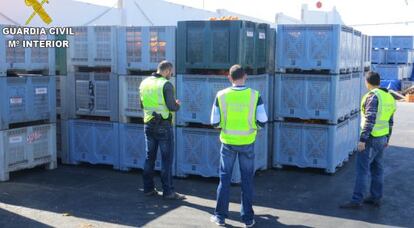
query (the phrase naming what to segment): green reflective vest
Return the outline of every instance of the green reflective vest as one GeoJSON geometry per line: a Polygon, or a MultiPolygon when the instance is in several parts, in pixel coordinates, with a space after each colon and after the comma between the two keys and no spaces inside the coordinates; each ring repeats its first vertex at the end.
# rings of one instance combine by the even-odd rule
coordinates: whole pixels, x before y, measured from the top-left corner
{"type": "Polygon", "coordinates": [[[164,97],[163,89],[165,84],[169,81],[163,77],[150,76],[142,81],[139,88],[140,92],[140,98],[142,102],[144,110],[144,123],[148,123],[152,119],[154,118],[153,113],[154,112],[162,115],[163,119],[168,119],[170,112],[166,105],[164,97]]]}
{"type": "Polygon", "coordinates": [[[380,137],[388,135],[390,130],[389,121],[392,116],[396,110],[396,102],[392,95],[380,89],[374,89],[366,94],[363,98],[361,104],[361,129],[363,129],[366,121],[365,116],[365,109],[364,105],[369,94],[373,93],[377,96],[378,102],[378,110],[374,127],[371,133],[372,137],[380,137]]]}
{"type": "Polygon", "coordinates": [[[254,143],[257,134],[256,117],[256,108],[259,96],[259,92],[251,89],[239,90],[233,90],[232,88],[229,88],[219,91],[217,96],[220,110],[220,118],[221,116],[220,124],[221,130],[220,139],[222,143],[232,145],[248,145],[254,143]]]}

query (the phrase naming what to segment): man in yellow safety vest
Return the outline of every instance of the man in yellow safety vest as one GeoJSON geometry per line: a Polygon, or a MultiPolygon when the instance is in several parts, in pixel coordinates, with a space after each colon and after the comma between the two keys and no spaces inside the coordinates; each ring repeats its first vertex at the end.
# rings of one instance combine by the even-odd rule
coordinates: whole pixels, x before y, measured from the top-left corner
{"type": "Polygon", "coordinates": [[[251,227],[255,224],[253,206],[253,188],[254,166],[255,160],[254,147],[258,126],[263,127],[268,120],[263,101],[258,91],[245,87],[247,75],[241,66],[237,65],[230,68],[229,77],[232,87],[219,91],[212,109],[211,120],[212,125],[221,128],[220,140],[222,143],[220,154],[220,165],[219,172],[220,182],[217,191],[217,203],[214,215],[209,219],[218,225],[223,226],[228,215],[229,199],[229,190],[231,182],[233,167],[237,157],[240,165],[242,196],[241,216],[246,227],[251,227]]]}
{"type": "Polygon", "coordinates": [[[160,148],[162,165],[161,172],[161,178],[164,198],[169,199],[184,199],[184,196],[175,192],[173,187],[172,178],[172,172],[174,149],[174,138],[172,124],[172,112],[178,111],[180,107],[180,101],[175,99],[174,90],[173,86],[168,80],[172,77],[173,69],[173,65],[167,61],[163,61],[158,66],[157,72],[143,80],[139,88],[140,92],[141,105],[144,113],[144,128],[146,148],[146,157],[143,175],[144,191],[146,196],[159,195],[155,188],[153,177],[158,148],[160,148]]]}
{"type": "Polygon", "coordinates": [[[362,99],[361,106],[361,134],[358,148],[356,170],[356,180],[352,200],[339,206],[345,209],[360,209],[363,203],[369,204],[378,207],[381,205],[381,199],[383,195],[383,152],[388,145],[391,136],[393,123],[393,116],[396,110],[396,102],[393,96],[389,93],[387,89],[380,88],[380,77],[378,73],[370,72],[366,76],[366,85],[369,91],[362,99]],[[371,174],[370,196],[364,199],[364,195],[367,189],[367,185],[369,174],[371,174]]]}

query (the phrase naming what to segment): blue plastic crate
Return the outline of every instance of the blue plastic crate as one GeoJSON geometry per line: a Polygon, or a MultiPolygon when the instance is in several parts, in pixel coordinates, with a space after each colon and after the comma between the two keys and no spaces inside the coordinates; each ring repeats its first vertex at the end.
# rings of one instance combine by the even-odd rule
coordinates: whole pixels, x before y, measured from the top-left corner
{"type": "Polygon", "coordinates": [[[373,64],[372,67],[373,71],[379,73],[382,80],[402,80],[404,76],[404,65],[379,65],[373,64]]]}
{"type": "Polygon", "coordinates": [[[69,163],[73,164],[77,164],[81,162],[84,162],[92,164],[103,164],[112,165],[115,169],[119,169],[120,166],[119,161],[119,128],[118,123],[110,122],[93,121],[85,120],[68,120],[69,130],[69,139],[70,143],[69,150],[69,163]]]}
{"type": "Polygon", "coordinates": [[[355,113],[359,111],[360,109],[361,96],[361,91],[360,87],[361,79],[362,75],[361,72],[355,72],[357,73],[352,73],[352,80],[351,91],[353,92],[348,93],[350,96],[352,101],[353,107],[352,113],[355,113]]]}
{"type": "Polygon", "coordinates": [[[386,56],[387,50],[383,49],[375,49],[373,50],[372,51],[372,57],[371,59],[372,63],[377,64],[382,64],[386,63],[386,56]]]}
{"type": "MultiPolygon", "coordinates": [[[[219,164],[221,143],[219,139],[219,130],[213,129],[182,128],[178,126],[177,131],[177,176],[198,175],[206,177],[218,177],[219,173],[219,164]]],[[[258,131],[258,133],[254,149],[255,151],[255,170],[263,169],[267,169],[268,153],[268,128],[266,127],[263,129],[258,131]]],[[[232,182],[235,183],[240,183],[240,174],[238,161],[236,161],[233,171],[232,182]]]]}
{"type": "Polygon", "coordinates": [[[357,96],[359,87],[353,88],[352,83],[352,74],[336,75],[322,75],[300,74],[282,74],[275,77],[274,99],[275,101],[275,120],[282,118],[318,119],[325,120],[331,123],[337,123],[338,120],[347,118],[355,108],[353,101],[353,96],[357,96]],[[353,90],[357,91],[356,94],[353,90]]]}
{"type": "MultiPolygon", "coordinates": [[[[119,123],[120,133],[120,166],[121,170],[128,170],[132,168],[144,169],[145,162],[146,156],[145,148],[145,144],[144,125],[132,124],[127,124],[119,123]]],[[[155,164],[155,170],[161,170],[162,163],[161,160],[161,154],[160,149],[158,149],[157,158],[155,164]]],[[[175,174],[175,156],[174,154],[173,169],[173,174],[175,174]]]]}
{"type": "Polygon", "coordinates": [[[391,90],[397,91],[401,91],[401,81],[399,80],[381,80],[381,82],[380,86],[383,88],[385,88],[391,90]]]}
{"type": "Polygon", "coordinates": [[[348,158],[351,148],[350,143],[355,144],[349,133],[352,128],[349,119],[337,125],[324,125],[300,123],[278,122],[274,124],[274,143],[273,166],[278,167],[285,165],[295,166],[303,168],[320,168],[329,173],[335,173],[337,167],[341,166],[348,158]]]}
{"type": "MultiPolygon", "coordinates": [[[[354,53],[353,43],[357,43],[358,38],[355,38],[352,28],[339,25],[278,25],[277,38],[277,68],[283,72],[288,69],[313,70],[327,70],[331,73],[337,74],[341,72],[346,72],[360,67],[360,59],[358,59],[358,55],[354,53]]],[[[360,45],[355,46],[361,48],[362,40],[360,45]]],[[[357,51],[362,53],[362,50],[357,51]]]]}
{"type": "Polygon", "coordinates": [[[65,164],[71,164],[70,162],[69,143],[69,131],[68,120],[60,119],[58,119],[56,125],[56,132],[57,136],[56,140],[57,144],[57,157],[60,158],[62,163],[65,164]]]}
{"type": "Polygon", "coordinates": [[[354,115],[349,119],[349,129],[350,127],[348,134],[349,132],[349,146],[348,150],[351,154],[352,153],[357,150],[358,143],[360,138],[360,113],[358,113],[354,115]]]}
{"type": "MultiPolygon", "coordinates": [[[[360,100],[361,100],[363,96],[367,93],[368,93],[368,89],[366,88],[365,77],[365,73],[363,72],[359,73],[361,74],[360,89],[361,93],[360,91],[360,100]]],[[[359,105],[360,107],[360,102],[359,105]]]]}
{"type": "Polygon", "coordinates": [[[31,77],[23,76],[25,77],[0,77],[0,97],[2,98],[0,101],[0,130],[8,129],[10,124],[20,123],[44,120],[51,123],[56,122],[56,86],[55,77],[51,76],[31,77]]]}
{"type": "Polygon", "coordinates": [[[391,42],[391,37],[389,36],[372,36],[372,48],[376,49],[379,48],[379,49],[390,48],[391,42]]]}
{"type": "MultiPolygon", "coordinates": [[[[217,92],[231,86],[231,84],[226,76],[200,75],[177,75],[177,97],[182,102],[180,110],[177,113],[177,124],[183,126],[187,125],[189,123],[198,123],[208,125],[210,124],[210,119],[211,111],[217,92]]],[[[265,106],[266,111],[269,110],[269,75],[264,74],[262,75],[250,75],[246,82],[246,86],[259,91],[265,106]]]]}
{"type": "Polygon", "coordinates": [[[414,49],[414,36],[392,36],[391,41],[391,48],[408,49],[414,49]]]}
{"type": "Polygon", "coordinates": [[[363,66],[364,70],[368,70],[370,68],[371,64],[371,58],[373,54],[372,45],[372,38],[371,36],[363,35],[363,42],[362,47],[363,51],[362,58],[362,68],[363,66]]]}
{"type": "Polygon", "coordinates": [[[84,72],[76,72],[68,75],[68,86],[69,97],[73,98],[69,100],[69,106],[68,110],[69,114],[69,118],[73,119],[82,116],[91,116],[106,117],[113,121],[118,121],[119,117],[118,84],[118,76],[112,73],[84,72]]]}
{"type": "Polygon", "coordinates": [[[412,50],[387,50],[386,55],[386,62],[392,64],[409,64],[413,63],[413,59],[414,57],[413,55],[414,51],[412,50]]]}

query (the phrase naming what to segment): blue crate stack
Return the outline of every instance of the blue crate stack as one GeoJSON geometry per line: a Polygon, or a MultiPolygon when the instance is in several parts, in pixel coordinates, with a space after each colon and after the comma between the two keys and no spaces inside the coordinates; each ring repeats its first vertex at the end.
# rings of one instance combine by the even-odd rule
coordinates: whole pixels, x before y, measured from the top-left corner
{"type": "MultiPolygon", "coordinates": [[[[163,60],[175,61],[175,26],[122,27],[106,26],[74,27],[75,35],[67,37],[72,44],[68,52],[68,77],[61,80],[62,88],[61,94],[65,94],[65,98],[61,98],[66,107],[62,109],[61,132],[62,162],[68,164],[75,164],[84,163],[109,165],[118,170],[143,169],[145,160],[145,149],[143,125],[143,115],[140,105],[139,86],[143,79],[155,71],[159,62],[163,60]]],[[[161,169],[159,153],[155,169],[161,169]]]]}
{"type": "MultiPolygon", "coordinates": [[[[142,81],[156,71],[159,62],[166,60],[171,61],[175,66],[176,54],[176,26],[147,26],[143,27],[119,27],[118,32],[118,67],[119,89],[119,125],[120,147],[119,151],[120,155],[120,169],[126,171],[132,169],[144,169],[146,155],[145,148],[145,141],[143,119],[143,112],[140,99],[139,88],[142,81]]],[[[155,169],[160,170],[162,165],[160,149],[158,150],[157,159],[155,163],[155,169]]],[[[175,86],[175,76],[169,81],[175,86]]],[[[174,159],[173,174],[175,174],[175,161],[174,159]]],[[[176,153],[174,150],[174,156],[176,159],[176,153]]]]}
{"type": "Polygon", "coordinates": [[[410,81],[412,80],[414,57],[414,36],[373,36],[372,63],[372,70],[379,73],[382,79],[381,84],[382,87],[398,91],[403,90],[407,87],[404,85],[411,85],[410,81]]]}
{"type": "MultiPolygon", "coordinates": [[[[56,143],[56,101],[55,54],[54,49],[40,48],[24,48],[22,47],[12,48],[7,45],[9,40],[24,40],[53,39],[53,37],[25,36],[5,36],[0,33],[0,181],[5,181],[9,180],[11,172],[31,168],[42,165],[49,169],[55,169],[57,166],[56,143]]],[[[7,25],[0,25],[0,28],[11,27],[7,25]]]]}
{"type": "Polygon", "coordinates": [[[83,162],[93,164],[103,164],[112,165],[116,170],[120,168],[119,159],[118,90],[117,63],[117,27],[113,26],[82,26],[73,28],[75,34],[67,37],[71,45],[68,50],[67,57],[67,77],[64,83],[66,98],[64,111],[61,115],[61,135],[62,152],[61,154],[62,162],[66,164],[78,164],[83,162]]]}
{"type": "MultiPolygon", "coordinates": [[[[276,32],[266,24],[261,24],[245,21],[185,21],[178,23],[177,34],[177,96],[182,102],[181,108],[176,117],[177,126],[177,176],[185,177],[189,175],[197,175],[207,177],[218,177],[220,149],[219,130],[210,126],[210,114],[217,92],[231,86],[227,76],[229,68],[235,64],[239,64],[248,70],[247,86],[259,91],[264,102],[269,116],[272,109],[271,95],[272,91],[270,81],[273,81],[275,40],[276,32]]],[[[255,150],[256,157],[255,164],[255,170],[262,170],[268,167],[268,158],[270,129],[268,125],[263,129],[259,130],[255,150]]],[[[238,163],[234,168],[232,182],[240,183],[240,174],[238,163]]]]}
{"type": "Polygon", "coordinates": [[[323,169],[329,173],[334,173],[348,158],[355,149],[358,141],[360,100],[363,92],[363,73],[370,69],[370,60],[371,38],[358,31],[342,25],[278,25],[277,32],[277,57],[276,68],[278,72],[275,78],[274,91],[273,141],[274,145],[273,156],[273,167],[281,167],[285,165],[306,168],[316,168],[323,169]]]}

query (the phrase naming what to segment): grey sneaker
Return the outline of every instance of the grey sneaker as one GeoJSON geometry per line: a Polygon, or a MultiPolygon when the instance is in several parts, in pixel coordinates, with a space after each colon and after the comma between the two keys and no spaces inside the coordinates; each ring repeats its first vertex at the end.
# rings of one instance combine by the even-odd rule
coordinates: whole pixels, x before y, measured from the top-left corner
{"type": "Polygon", "coordinates": [[[182,200],[186,199],[186,196],[175,192],[172,193],[166,196],[164,196],[164,199],[173,200],[182,200]]]}
{"type": "Polygon", "coordinates": [[[256,223],[254,219],[250,222],[249,223],[245,223],[245,227],[248,228],[253,227],[255,224],[256,223]]]}
{"type": "Polygon", "coordinates": [[[361,203],[357,203],[352,201],[347,201],[349,202],[344,203],[339,206],[342,209],[359,209],[363,206],[362,205],[361,203]]]}
{"type": "Polygon", "coordinates": [[[375,206],[376,207],[380,207],[381,205],[381,201],[380,199],[376,199],[372,197],[368,197],[364,199],[363,202],[363,203],[375,206]]]}
{"type": "Polygon", "coordinates": [[[214,215],[210,217],[210,221],[213,223],[214,223],[219,226],[225,226],[225,224],[224,220],[219,219],[216,215],[214,215]]]}

